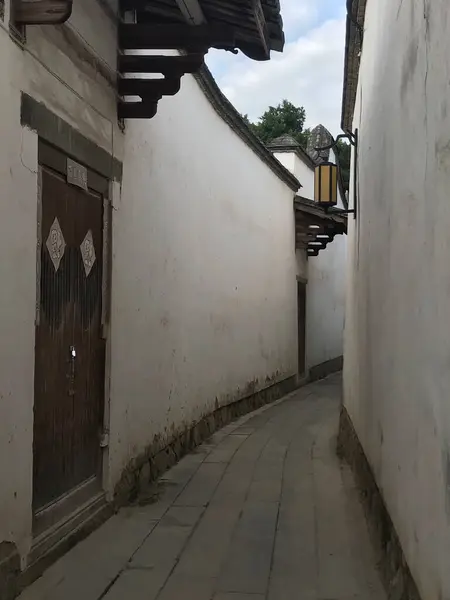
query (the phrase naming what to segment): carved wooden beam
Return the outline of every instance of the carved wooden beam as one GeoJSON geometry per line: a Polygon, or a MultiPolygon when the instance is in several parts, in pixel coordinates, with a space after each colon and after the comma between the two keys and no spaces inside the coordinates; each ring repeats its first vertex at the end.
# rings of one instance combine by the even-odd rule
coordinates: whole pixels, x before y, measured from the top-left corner
{"type": "Polygon", "coordinates": [[[206,20],[198,0],[176,0],[176,3],[187,22],[191,25],[200,25],[206,23],[206,20]]]}
{"type": "Polygon", "coordinates": [[[235,48],[235,35],[231,28],[224,26],[203,25],[193,26],[186,24],[172,24],[120,23],[119,28],[119,45],[121,49],[166,49],[171,48],[202,49],[206,52],[210,47],[218,45],[235,48]]]}
{"type": "Polygon", "coordinates": [[[192,73],[197,71],[203,65],[204,57],[203,53],[188,54],[190,55],[179,56],[149,55],[145,56],[141,55],[119,55],[118,60],[118,71],[121,73],[160,73],[164,75],[192,73]]]}
{"type": "Polygon", "coordinates": [[[180,89],[180,76],[171,78],[155,79],[120,78],[118,84],[118,91],[120,96],[139,96],[148,101],[151,102],[158,100],[167,95],[176,95],[180,89]]]}
{"type": "Polygon", "coordinates": [[[120,101],[118,104],[118,119],[151,119],[156,115],[157,111],[157,101],[151,102],[126,102],[120,101]]]}
{"type": "Polygon", "coordinates": [[[252,0],[253,10],[253,14],[256,26],[260,39],[263,50],[263,52],[267,59],[271,58],[270,57],[270,36],[268,27],[265,19],[264,12],[261,5],[261,0],[252,0]]]}
{"type": "Polygon", "coordinates": [[[175,95],[180,89],[180,78],[186,73],[194,73],[204,64],[204,56],[210,47],[217,46],[228,48],[235,48],[234,28],[218,25],[193,25],[186,23],[159,24],[142,22],[136,23],[120,23],[118,32],[120,53],[118,59],[118,70],[121,75],[118,80],[118,94],[123,97],[118,104],[118,115],[120,119],[139,118],[152,118],[156,113],[158,100],[164,96],[175,95]],[[134,54],[126,54],[132,50],[152,50],[154,49],[185,49],[189,54],[165,56],[134,54]],[[128,77],[133,73],[163,74],[163,78],[128,77]],[[129,101],[128,97],[141,97],[141,102],[129,101]]]}
{"type": "Polygon", "coordinates": [[[71,16],[72,10],[73,0],[14,0],[13,18],[16,23],[23,25],[54,24],[59,24],[65,22],[71,16]]]}

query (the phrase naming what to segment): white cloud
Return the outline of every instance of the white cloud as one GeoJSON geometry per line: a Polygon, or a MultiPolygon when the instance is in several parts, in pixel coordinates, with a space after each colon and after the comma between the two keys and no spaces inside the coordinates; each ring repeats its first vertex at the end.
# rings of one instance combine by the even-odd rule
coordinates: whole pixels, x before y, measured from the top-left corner
{"type": "Polygon", "coordinates": [[[319,7],[317,2],[311,2],[311,0],[281,0],[281,13],[283,17],[284,29],[287,38],[289,39],[291,32],[297,31],[300,25],[303,29],[307,28],[318,18],[319,12],[319,7]]]}
{"type": "MultiPolygon", "coordinates": [[[[307,116],[307,127],[322,123],[336,135],[339,131],[341,99],[342,91],[345,18],[326,21],[285,46],[283,54],[272,53],[271,61],[258,63],[242,57],[229,56],[220,58],[220,69],[214,54],[208,62],[222,90],[241,113],[249,115],[250,119],[255,120],[271,105],[277,105],[281,100],[286,99],[297,105],[305,106],[307,116]]],[[[309,3],[298,0],[284,0],[285,17],[289,10],[307,10],[309,3]]]]}

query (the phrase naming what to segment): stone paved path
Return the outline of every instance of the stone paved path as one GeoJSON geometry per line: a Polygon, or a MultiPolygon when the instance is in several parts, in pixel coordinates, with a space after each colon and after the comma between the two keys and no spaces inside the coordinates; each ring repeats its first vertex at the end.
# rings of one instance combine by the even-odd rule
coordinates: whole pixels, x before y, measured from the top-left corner
{"type": "Polygon", "coordinates": [[[125,508],[54,565],[21,596],[21,600],[376,600],[386,599],[375,567],[362,510],[350,471],[334,456],[339,410],[340,378],[335,376],[305,388],[226,427],[167,473],[159,485],[161,493],[157,502],[149,503],[143,498],[138,506],[125,508]]]}

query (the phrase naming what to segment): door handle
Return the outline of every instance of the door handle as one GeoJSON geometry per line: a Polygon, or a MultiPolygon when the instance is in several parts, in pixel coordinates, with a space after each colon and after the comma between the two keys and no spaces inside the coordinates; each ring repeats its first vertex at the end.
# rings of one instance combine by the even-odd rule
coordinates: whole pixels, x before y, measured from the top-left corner
{"type": "Polygon", "coordinates": [[[75,396],[75,381],[76,359],[76,350],[75,346],[70,346],[70,364],[69,387],[69,396],[75,396]]]}

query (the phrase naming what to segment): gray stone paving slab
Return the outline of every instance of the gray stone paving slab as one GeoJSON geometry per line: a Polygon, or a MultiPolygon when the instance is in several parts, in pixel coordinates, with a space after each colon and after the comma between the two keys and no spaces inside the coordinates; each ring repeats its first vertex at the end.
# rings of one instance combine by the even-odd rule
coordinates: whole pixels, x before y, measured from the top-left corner
{"type": "Polygon", "coordinates": [[[187,576],[174,575],[169,581],[158,598],[158,600],[210,600],[214,592],[215,586],[215,580],[210,578],[199,578],[197,579],[187,576]]]}
{"type": "Polygon", "coordinates": [[[252,503],[257,502],[267,502],[271,503],[280,501],[282,481],[282,474],[280,473],[278,477],[274,477],[268,480],[261,478],[251,483],[249,491],[248,501],[252,503]]]}
{"type": "Polygon", "coordinates": [[[269,538],[263,539],[241,537],[237,539],[235,545],[231,546],[229,555],[219,579],[218,586],[219,591],[235,592],[255,594],[265,594],[268,584],[270,573],[270,567],[273,543],[269,538]]]}
{"type": "Polygon", "coordinates": [[[387,600],[374,561],[363,512],[350,470],[336,458],[335,447],[339,409],[340,377],[332,377],[302,389],[227,426],[164,475],[156,485],[149,485],[134,505],[121,511],[49,569],[44,575],[21,595],[21,600],[387,600]]]}
{"type": "Polygon", "coordinates": [[[169,564],[172,567],[183,549],[195,525],[200,518],[203,511],[203,507],[179,507],[175,506],[168,511],[160,522],[146,539],[133,556],[130,562],[131,566],[135,568],[155,568],[160,565],[165,566],[169,564]]]}
{"type": "MultiPolygon", "coordinates": [[[[319,598],[315,589],[311,589],[306,585],[302,584],[298,577],[293,577],[288,575],[281,578],[279,577],[271,579],[269,591],[267,596],[267,600],[338,600],[335,596],[325,599],[319,598]]],[[[354,600],[349,598],[345,600],[354,600]]]]}
{"type": "Polygon", "coordinates": [[[261,594],[253,594],[231,593],[219,593],[214,596],[213,600],[265,600],[265,595],[261,594]]]}
{"type": "Polygon", "coordinates": [[[202,463],[199,468],[186,487],[176,500],[175,504],[181,506],[206,506],[209,502],[226,469],[227,463],[202,463]]]}
{"type": "Polygon", "coordinates": [[[249,436],[239,433],[234,432],[226,438],[209,454],[205,460],[206,463],[212,463],[216,462],[221,463],[229,463],[237,450],[246,439],[249,436]]]}
{"type": "Polygon", "coordinates": [[[128,508],[122,510],[71,551],[49,568],[41,578],[21,595],[21,600],[80,600],[95,600],[124,567],[137,548],[158,523],[153,517],[152,507],[139,507],[134,509],[128,508]]]}
{"type": "Polygon", "coordinates": [[[279,508],[278,503],[260,503],[246,504],[244,510],[235,530],[226,560],[218,584],[218,590],[226,592],[265,593],[268,583],[274,543],[277,517],[279,508]]]}
{"type": "Polygon", "coordinates": [[[230,507],[208,507],[200,523],[191,537],[175,570],[176,574],[185,576],[213,578],[220,574],[221,567],[227,554],[235,525],[238,521],[241,509],[239,505],[230,507]]]}
{"type": "MultiPolygon", "coordinates": [[[[134,569],[128,569],[121,573],[119,577],[103,598],[106,600],[155,600],[163,586],[170,573],[170,568],[161,569],[156,570],[134,569]]],[[[79,600],[83,600],[81,596],[79,600]]]]}

